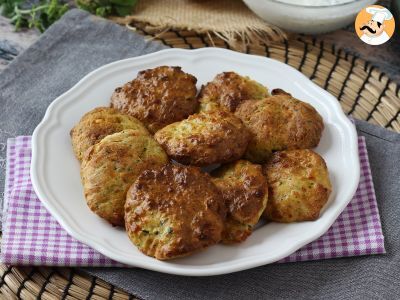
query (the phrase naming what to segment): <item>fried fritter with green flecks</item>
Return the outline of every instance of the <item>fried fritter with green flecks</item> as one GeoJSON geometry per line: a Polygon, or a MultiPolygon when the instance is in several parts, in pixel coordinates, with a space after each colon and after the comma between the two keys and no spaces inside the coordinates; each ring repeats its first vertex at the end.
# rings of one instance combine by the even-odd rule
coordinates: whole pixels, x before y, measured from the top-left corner
{"type": "Polygon", "coordinates": [[[170,164],[163,167],[144,171],[129,189],[125,206],[125,226],[130,239],[143,253],[161,260],[166,260],[188,255],[206,248],[219,242],[221,238],[226,214],[222,196],[208,174],[204,173],[197,167],[178,166],[170,164]]]}
{"type": "Polygon", "coordinates": [[[164,151],[150,135],[137,130],[126,130],[107,136],[98,143],[93,146],[86,152],[81,165],[81,177],[85,196],[88,206],[92,211],[112,224],[118,226],[124,226],[124,207],[126,195],[128,189],[141,173],[145,170],[166,164],[168,161],[168,157],[164,151]]]}
{"type": "Polygon", "coordinates": [[[263,166],[263,170],[267,178],[269,189],[269,200],[265,211],[263,215],[268,220],[285,223],[316,220],[319,216],[321,210],[327,202],[332,189],[328,171],[325,161],[320,155],[313,151],[308,149],[302,149],[300,150],[280,151],[273,154],[271,159],[263,166]]]}

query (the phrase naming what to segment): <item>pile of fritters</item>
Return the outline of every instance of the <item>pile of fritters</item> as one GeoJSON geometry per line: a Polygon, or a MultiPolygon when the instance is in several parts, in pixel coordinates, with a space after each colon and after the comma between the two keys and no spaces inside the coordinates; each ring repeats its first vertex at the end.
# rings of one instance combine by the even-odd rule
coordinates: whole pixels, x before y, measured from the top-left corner
{"type": "Polygon", "coordinates": [[[145,254],[163,260],[185,256],[218,243],[231,244],[243,242],[252,232],[260,217],[264,217],[267,221],[286,222],[310,221],[318,218],[331,193],[331,185],[327,168],[323,158],[309,148],[318,146],[324,127],[322,118],[312,106],[293,97],[288,93],[279,89],[272,90],[271,94],[265,86],[251,79],[232,72],[219,73],[212,81],[203,86],[197,96],[196,77],[182,71],[180,67],[161,66],[152,69],[141,71],[135,79],[117,88],[111,97],[111,107],[101,107],[88,112],[71,131],[73,150],[81,165],[81,177],[88,206],[93,212],[115,226],[124,226],[131,241],[145,254]],[[204,172],[200,167],[215,168],[211,173],[204,172]]]}

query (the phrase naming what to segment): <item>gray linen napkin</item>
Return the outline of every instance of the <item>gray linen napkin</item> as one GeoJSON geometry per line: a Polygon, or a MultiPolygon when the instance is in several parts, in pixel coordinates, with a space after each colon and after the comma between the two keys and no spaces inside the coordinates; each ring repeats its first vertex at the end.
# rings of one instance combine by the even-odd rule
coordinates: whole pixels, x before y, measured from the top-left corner
{"type": "MultiPolygon", "coordinates": [[[[81,269],[122,288],[141,298],[150,299],[202,299],[217,298],[226,299],[233,298],[254,299],[269,298],[292,299],[350,299],[395,299],[400,293],[400,217],[400,187],[398,183],[400,176],[400,135],[357,120],[359,134],[366,136],[367,144],[379,208],[383,225],[387,255],[336,259],[298,263],[276,264],[228,275],[198,278],[175,276],[138,269],[121,269],[93,268],[81,269]]],[[[164,48],[160,44],[145,42],[143,38],[121,27],[99,19],[78,10],[73,10],[67,14],[44,34],[37,43],[20,56],[4,71],[0,75],[0,161],[6,157],[3,147],[7,138],[24,134],[29,135],[42,118],[49,103],[72,86],[81,78],[89,72],[108,62],[152,52],[164,48]]],[[[0,176],[0,191],[3,191],[4,179],[4,166],[2,166],[0,176]]]]}

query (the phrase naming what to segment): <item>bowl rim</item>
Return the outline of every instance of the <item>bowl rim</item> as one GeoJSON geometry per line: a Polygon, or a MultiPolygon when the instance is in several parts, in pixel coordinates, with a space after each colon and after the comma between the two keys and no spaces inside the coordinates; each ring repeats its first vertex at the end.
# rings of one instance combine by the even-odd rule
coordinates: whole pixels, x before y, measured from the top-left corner
{"type": "MultiPolygon", "coordinates": [[[[306,5],[290,3],[285,2],[281,0],[268,0],[268,1],[293,7],[311,9],[331,8],[337,8],[349,6],[353,4],[363,2],[359,0],[353,0],[348,2],[335,4],[328,5],[330,4],[324,5],[306,5]]],[[[377,1],[373,1],[374,3],[377,1]]]]}

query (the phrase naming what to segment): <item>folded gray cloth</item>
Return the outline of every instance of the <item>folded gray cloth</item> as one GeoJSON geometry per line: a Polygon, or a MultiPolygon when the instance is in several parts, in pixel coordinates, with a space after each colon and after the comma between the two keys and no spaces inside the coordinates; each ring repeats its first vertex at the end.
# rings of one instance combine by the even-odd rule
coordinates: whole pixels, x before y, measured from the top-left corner
{"type": "MultiPolygon", "coordinates": [[[[400,135],[365,123],[357,121],[357,126],[360,134],[366,137],[375,187],[382,219],[387,255],[336,259],[298,263],[274,264],[228,275],[197,278],[168,275],[140,269],[126,269],[88,268],[83,270],[108,281],[143,299],[203,299],[216,298],[227,299],[232,298],[255,299],[261,298],[302,299],[322,298],[327,299],[396,299],[400,294],[400,253],[396,250],[400,248],[400,189],[398,182],[400,175],[400,135]]],[[[37,43],[16,59],[0,76],[0,161],[5,158],[4,146],[7,138],[25,134],[29,135],[42,118],[49,103],[72,86],[87,73],[106,63],[116,60],[148,53],[164,47],[154,42],[145,42],[142,37],[118,26],[89,15],[79,10],[73,10],[67,14],[44,34],[37,43]]],[[[4,169],[0,175],[0,187],[2,192],[4,181],[4,169]]]]}

